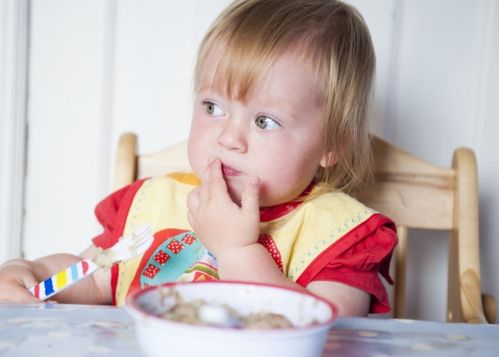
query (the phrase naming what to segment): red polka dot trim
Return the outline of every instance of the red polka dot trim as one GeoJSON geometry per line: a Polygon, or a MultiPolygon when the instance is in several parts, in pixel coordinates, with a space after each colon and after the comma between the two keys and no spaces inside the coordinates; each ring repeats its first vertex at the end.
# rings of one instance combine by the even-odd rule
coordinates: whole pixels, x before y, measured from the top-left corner
{"type": "Polygon", "coordinates": [[[268,250],[276,264],[281,272],[283,272],[283,267],[282,258],[280,253],[275,243],[270,235],[266,234],[260,234],[258,241],[261,244],[268,250]]]}

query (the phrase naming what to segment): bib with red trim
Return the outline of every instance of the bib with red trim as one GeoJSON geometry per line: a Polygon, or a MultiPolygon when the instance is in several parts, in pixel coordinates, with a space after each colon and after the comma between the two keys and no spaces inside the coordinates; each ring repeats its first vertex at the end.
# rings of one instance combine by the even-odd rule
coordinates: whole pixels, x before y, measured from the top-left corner
{"type": "MultiPolygon", "coordinates": [[[[115,300],[117,305],[123,305],[127,294],[136,289],[169,281],[191,281],[213,279],[218,279],[216,258],[206,250],[188,223],[186,201],[187,195],[200,181],[192,174],[173,174],[166,177],[158,177],[145,180],[135,195],[127,215],[123,235],[128,234],[144,224],[149,224],[155,233],[153,244],[143,255],[119,264],[115,280],[115,300]]],[[[261,210],[261,218],[259,243],[265,246],[282,272],[293,281],[297,281],[302,273],[313,263],[316,258],[340,238],[376,213],[346,194],[339,192],[327,192],[301,202],[293,202],[261,210]]],[[[311,194],[315,192],[316,188],[312,188],[311,194]]]]}

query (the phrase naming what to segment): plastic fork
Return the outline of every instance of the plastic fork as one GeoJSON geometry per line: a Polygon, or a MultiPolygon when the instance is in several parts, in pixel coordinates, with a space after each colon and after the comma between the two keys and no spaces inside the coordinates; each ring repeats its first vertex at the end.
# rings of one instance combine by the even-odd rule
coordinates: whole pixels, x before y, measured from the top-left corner
{"type": "Polygon", "coordinates": [[[133,258],[142,254],[149,248],[153,240],[152,230],[151,227],[146,225],[139,228],[130,235],[120,238],[118,242],[106,250],[102,250],[91,259],[84,259],[77,263],[72,265],[66,269],[59,272],[48,278],[28,290],[35,296],[43,301],[73,285],[81,280],[90,276],[100,268],[107,267],[115,263],[133,258]]]}

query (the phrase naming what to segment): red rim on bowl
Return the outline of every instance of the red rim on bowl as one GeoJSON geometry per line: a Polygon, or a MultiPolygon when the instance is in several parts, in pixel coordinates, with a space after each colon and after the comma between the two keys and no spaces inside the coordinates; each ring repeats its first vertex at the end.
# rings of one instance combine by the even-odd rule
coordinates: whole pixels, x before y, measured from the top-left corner
{"type": "MultiPolygon", "coordinates": [[[[296,294],[308,296],[325,304],[331,309],[332,313],[330,318],[323,322],[307,326],[291,327],[293,328],[271,329],[265,330],[265,333],[270,333],[274,334],[287,333],[294,331],[298,332],[303,331],[312,331],[318,329],[322,329],[332,324],[337,317],[337,308],[334,304],[319,296],[308,291],[302,291],[287,287],[264,283],[226,280],[219,281],[214,280],[210,281],[184,282],[169,282],[154,286],[150,286],[136,290],[128,295],[126,299],[126,307],[131,311],[165,323],[170,323],[181,326],[185,326],[190,328],[193,326],[186,323],[165,319],[152,313],[147,312],[140,308],[138,301],[140,297],[152,290],[185,285],[216,284],[236,285],[259,286],[288,291],[296,294]]],[[[254,334],[263,330],[239,329],[232,329],[221,327],[204,325],[200,325],[195,328],[207,330],[223,330],[229,332],[254,334]]]]}

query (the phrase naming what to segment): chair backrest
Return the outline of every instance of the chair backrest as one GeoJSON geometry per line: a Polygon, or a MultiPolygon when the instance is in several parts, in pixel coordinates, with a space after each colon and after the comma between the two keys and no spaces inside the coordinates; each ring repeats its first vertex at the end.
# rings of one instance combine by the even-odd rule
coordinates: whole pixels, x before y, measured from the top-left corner
{"type": "MultiPolygon", "coordinates": [[[[451,167],[444,168],[433,165],[373,135],[372,141],[375,163],[375,184],[360,199],[367,205],[392,218],[397,224],[399,240],[395,255],[394,317],[405,318],[406,300],[406,266],[408,233],[411,228],[423,229],[445,230],[450,232],[449,246],[448,295],[447,321],[476,322],[495,322],[495,301],[493,296],[482,294],[480,284],[479,243],[478,220],[478,185],[476,161],[474,154],[470,149],[460,148],[455,150],[451,167]]],[[[136,179],[151,176],[163,175],[168,172],[189,170],[185,141],[157,153],[137,155],[137,136],[132,133],[125,133],[120,138],[118,146],[114,185],[116,189],[132,182],[136,179]]]]}

